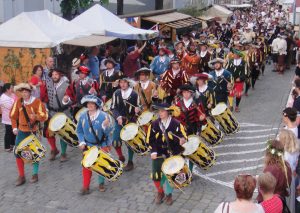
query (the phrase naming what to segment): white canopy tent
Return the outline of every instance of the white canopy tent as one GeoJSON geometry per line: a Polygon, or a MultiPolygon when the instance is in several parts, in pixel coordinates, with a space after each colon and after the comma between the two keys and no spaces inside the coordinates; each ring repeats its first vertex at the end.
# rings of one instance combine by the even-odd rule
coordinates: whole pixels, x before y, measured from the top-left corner
{"type": "Polygon", "coordinates": [[[230,16],[232,16],[233,12],[222,6],[214,4],[214,5],[207,10],[205,11],[203,15],[205,16],[212,17],[219,17],[221,19],[222,23],[225,23],[230,16]]]}
{"type": "Polygon", "coordinates": [[[158,31],[140,29],[132,26],[127,23],[103,7],[97,4],[92,7],[83,13],[72,20],[71,22],[84,28],[88,30],[88,32],[94,35],[109,36],[124,39],[141,40],[147,40],[158,36],[158,31]]]}
{"type": "Polygon", "coordinates": [[[61,43],[70,40],[78,38],[85,37],[90,35],[87,30],[68,21],[54,14],[47,10],[41,10],[43,11],[24,12],[15,17],[0,25],[0,47],[14,47],[37,48],[50,48],[56,46],[61,43]]]}

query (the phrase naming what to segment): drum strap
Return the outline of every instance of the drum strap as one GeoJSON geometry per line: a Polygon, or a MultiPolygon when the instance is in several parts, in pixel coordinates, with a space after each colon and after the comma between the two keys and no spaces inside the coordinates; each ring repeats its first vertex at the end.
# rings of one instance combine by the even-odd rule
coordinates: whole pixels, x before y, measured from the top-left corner
{"type": "Polygon", "coordinates": [[[150,104],[148,102],[145,94],[142,87],[141,83],[139,81],[139,86],[141,90],[140,89],[141,93],[141,94],[145,102],[145,105],[146,103],[148,110],[150,108],[150,104]]]}
{"type": "Polygon", "coordinates": [[[105,139],[104,133],[103,135],[101,139],[101,141],[96,134],[96,133],[93,127],[90,117],[88,111],[87,114],[89,125],[91,129],[92,133],[94,136],[98,144],[101,145],[101,144],[105,139]]]}
{"type": "Polygon", "coordinates": [[[27,123],[29,128],[30,128],[30,131],[33,132],[33,127],[35,124],[35,123],[32,125],[29,118],[26,108],[24,104],[23,99],[21,99],[22,105],[22,109],[27,123]]]}

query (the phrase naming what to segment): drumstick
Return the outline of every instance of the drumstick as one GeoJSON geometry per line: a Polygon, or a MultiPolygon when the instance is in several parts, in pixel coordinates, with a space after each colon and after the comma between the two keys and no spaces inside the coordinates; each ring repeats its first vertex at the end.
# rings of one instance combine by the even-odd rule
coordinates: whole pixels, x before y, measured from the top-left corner
{"type": "Polygon", "coordinates": [[[181,138],[180,137],[176,135],[171,132],[168,132],[168,134],[170,134],[180,140],[181,138]]]}
{"type": "Polygon", "coordinates": [[[129,105],[136,108],[141,108],[141,106],[136,106],[132,104],[126,100],[123,101],[125,102],[129,105]]]}
{"type": "Polygon", "coordinates": [[[171,180],[173,184],[174,184],[176,188],[180,190],[184,195],[186,193],[172,180],[171,180]]]}

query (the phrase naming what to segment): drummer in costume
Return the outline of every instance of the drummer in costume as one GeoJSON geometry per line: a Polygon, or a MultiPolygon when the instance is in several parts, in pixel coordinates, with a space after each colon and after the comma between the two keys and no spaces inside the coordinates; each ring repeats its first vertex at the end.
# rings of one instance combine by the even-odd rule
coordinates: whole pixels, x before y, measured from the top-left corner
{"type": "Polygon", "coordinates": [[[185,84],[189,81],[188,76],[185,71],[180,65],[180,61],[177,57],[176,59],[174,59],[170,62],[171,66],[171,68],[166,71],[162,77],[162,87],[164,90],[168,95],[168,96],[166,99],[166,100],[170,105],[177,94],[177,89],[178,91],[179,87],[185,84]]]}
{"type": "Polygon", "coordinates": [[[227,103],[229,92],[232,88],[233,82],[232,74],[227,70],[223,68],[223,66],[224,60],[222,59],[216,58],[208,63],[214,66],[214,70],[209,73],[212,77],[209,81],[208,83],[208,87],[212,88],[215,94],[215,104],[217,104],[223,102],[227,104],[227,103]]]}
{"type": "Polygon", "coordinates": [[[162,103],[154,106],[153,108],[158,110],[159,118],[152,123],[148,129],[147,140],[151,148],[152,170],[152,179],[157,190],[157,194],[155,200],[156,204],[161,204],[166,194],[165,201],[167,205],[171,205],[173,203],[172,196],[173,189],[168,182],[166,176],[162,172],[161,168],[164,160],[172,155],[179,155],[184,151],[181,145],[185,143],[187,139],[187,135],[183,126],[180,122],[171,116],[171,111],[169,103],[162,103]],[[164,183],[166,183],[165,193],[163,187],[164,183]],[[172,134],[176,135],[175,138],[172,134]]]}
{"type": "MultiPolygon", "coordinates": [[[[93,95],[85,95],[81,101],[81,104],[88,109],[87,113],[83,113],[80,117],[77,126],[77,130],[76,130],[80,144],[79,143],[79,148],[85,152],[89,147],[98,146],[102,150],[107,153],[111,150],[112,140],[112,135],[111,133],[113,128],[110,124],[107,114],[101,110],[102,105],[102,101],[97,97],[93,95]]],[[[92,175],[92,171],[82,166],[83,186],[80,193],[83,195],[89,194],[89,190],[90,182],[92,175]]],[[[105,180],[103,176],[99,175],[98,177],[99,191],[102,192],[106,190],[104,186],[104,180],[105,180]]]]}
{"type": "Polygon", "coordinates": [[[182,66],[183,68],[189,76],[195,75],[195,74],[199,73],[199,66],[200,58],[198,54],[197,53],[196,46],[195,44],[191,42],[187,49],[187,54],[183,57],[182,62],[182,66]]]}
{"type": "Polygon", "coordinates": [[[213,89],[208,86],[208,78],[209,78],[208,74],[204,73],[202,73],[197,75],[196,84],[196,97],[198,97],[202,104],[204,108],[205,112],[206,115],[209,116],[209,112],[215,105],[215,94],[213,90],[213,89]]]}
{"type": "MultiPolygon", "coordinates": [[[[62,112],[69,116],[70,116],[70,109],[69,111],[70,104],[65,103],[64,97],[69,86],[69,80],[64,76],[64,72],[61,69],[55,68],[49,71],[49,80],[46,86],[45,93],[41,94],[41,98],[44,103],[46,103],[47,109],[48,109],[49,117],[48,121],[44,124],[44,133],[50,146],[51,151],[51,155],[49,159],[51,161],[55,160],[56,156],[58,155],[59,151],[56,146],[56,140],[55,135],[49,131],[48,127],[50,119],[58,112],[62,112]]],[[[67,144],[60,138],[61,152],[61,156],[60,161],[63,162],[67,160],[66,156],[67,144]]]]}
{"type": "MultiPolygon", "coordinates": [[[[32,96],[31,93],[33,89],[32,86],[26,83],[22,83],[14,87],[15,91],[19,91],[21,93],[21,97],[15,102],[10,113],[10,117],[12,124],[13,132],[16,136],[15,146],[17,147],[24,139],[32,134],[35,134],[38,130],[38,123],[46,121],[48,117],[48,114],[43,103],[42,104],[41,100],[32,96]]],[[[20,157],[16,155],[16,162],[18,170],[19,176],[16,182],[16,186],[23,185],[25,183],[24,162],[20,157]]],[[[39,163],[36,162],[32,164],[33,166],[32,177],[30,181],[32,183],[38,182],[38,175],[39,163]]]]}
{"type": "MultiPolygon", "coordinates": [[[[258,80],[260,70],[259,66],[261,57],[260,56],[260,47],[256,45],[252,44],[251,43],[248,53],[248,63],[250,78],[251,82],[250,84],[252,87],[253,90],[255,85],[257,78],[258,80]]],[[[246,87],[245,96],[247,93],[249,88],[246,87]]]]}
{"type": "MultiPolygon", "coordinates": [[[[133,90],[130,86],[130,80],[127,76],[122,76],[119,81],[120,89],[116,90],[113,95],[112,100],[111,111],[118,124],[115,128],[114,135],[114,145],[119,158],[122,162],[125,160],[122,153],[121,146],[122,145],[120,137],[120,132],[123,126],[130,122],[136,122],[136,114],[140,112],[140,101],[138,93],[133,90]],[[115,136],[119,138],[115,140],[115,136]]],[[[127,146],[128,152],[128,160],[127,164],[124,169],[126,171],[131,171],[134,167],[133,162],[133,158],[134,152],[127,146]]]]}
{"type": "Polygon", "coordinates": [[[229,95],[228,101],[229,100],[230,109],[233,110],[233,100],[235,96],[236,98],[236,104],[235,111],[237,112],[241,111],[239,110],[239,106],[242,96],[244,87],[244,83],[247,76],[248,71],[248,67],[246,62],[242,59],[243,55],[240,51],[233,49],[234,55],[234,59],[229,61],[226,67],[227,70],[232,74],[234,81],[234,86],[229,95]]]}
{"type": "Polygon", "coordinates": [[[118,80],[122,77],[123,73],[120,71],[115,69],[115,67],[117,64],[113,58],[108,58],[107,60],[106,58],[104,63],[106,67],[106,71],[105,69],[100,75],[100,95],[102,98],[104,102],[105,102],[112,98],[113,93],[117,90],[119,85],[118,80]]]}
{"type": "Polygon", "coordinates": [[[210,70],[209,65],[208,67],[208,63],[211,59],[211,54],[209,53],[207,48],[208,48],[206,43],[201,43],[200,46],[200,54],[199,71],[200,73],[205,72],[209,72],[210,70]]]}
{"type": "Polygon", "coordinates": [[[147,110],[151,110],[150,109],[152,102],[152,98],[155,96],[157,96],[156,85],[154,82],[149,80],[149,75],[150,77],[151,70],[145,67],[141,68],[142,69],[137,70],[135,74],[138,80],[138,82],[134,87],[134,91],[136,91],[138,93],[141,105],[142,105],[142,109],[143,111],[147,110]]]}
{"type": "Polygon", "coordinates": [[[213,51],[211,58],[212,59],[218,58],[225,59],[225,52],[223,47],[223,43],[218,41],[217,41],[213,44],[215,45],[215,49],[213,51]]]}
{"type": "Polygon", "coordinates": [[[77,73],[79,76],[79,78],[71,83],[66,92],[64,99],[64,105],[72,105],[72,113],[74,118],[76,114],[82,107],[80,100],[86,95],[91,94],[95,95],[99,95],[99,85],[97,81],[92,78],[89,77],[90,73],[90,69],[88,67],[84,66],[80,66],[78,69],[77,73]]]}
{"type": "MultiPolygon", "coordinates": [[[[181,85],[180,89],[182,97],[176,104],[180,109],[181,112],[178,118],[182,125],[184,125],[186,129],[187,135],[199,135],[197,134],[201,132],[201,127],[206,124],[205,119],[206,118],[205,111],[204,107],[199,99],[194,98],[195,89],[192,85],[188,84],[186,84],[182,86],[181,85]]],[[[189,168],[192,172],[193,167],[193,163],[189,160],[189,168]]]]}

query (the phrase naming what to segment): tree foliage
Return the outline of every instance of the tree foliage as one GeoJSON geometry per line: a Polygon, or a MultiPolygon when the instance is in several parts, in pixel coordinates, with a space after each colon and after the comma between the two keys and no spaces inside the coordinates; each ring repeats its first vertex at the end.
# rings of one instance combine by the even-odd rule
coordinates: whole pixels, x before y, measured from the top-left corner
{"type": "Polygon", "coordinates": [[[93,2],[93,0],[62,0],[60,4],[62,15],[63,13],[63,17],[69,20],[72,19],[72,14],[76,11],[77,11],[81,8],[85,9],[86,8],[90,6],[93,2]]]}

